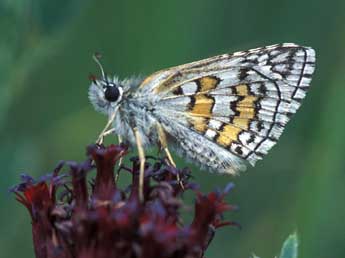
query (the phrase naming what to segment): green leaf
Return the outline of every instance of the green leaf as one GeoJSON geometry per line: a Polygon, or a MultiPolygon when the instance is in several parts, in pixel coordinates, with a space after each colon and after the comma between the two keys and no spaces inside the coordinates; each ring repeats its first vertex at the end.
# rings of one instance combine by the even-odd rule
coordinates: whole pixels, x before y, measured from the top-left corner
{"type": "Polygon", "coordinates": [[[261,258],[259,257],[254,254],[253,253],[251,258],[261,258]]]}
{"type": "Polygon", "coordinates": [[[298,240],[297,233],[293,233],[295,234],[290,235],[285,241],[281,250],[281,252],[279,258],[297,258],[298,256],[298,240]]]}

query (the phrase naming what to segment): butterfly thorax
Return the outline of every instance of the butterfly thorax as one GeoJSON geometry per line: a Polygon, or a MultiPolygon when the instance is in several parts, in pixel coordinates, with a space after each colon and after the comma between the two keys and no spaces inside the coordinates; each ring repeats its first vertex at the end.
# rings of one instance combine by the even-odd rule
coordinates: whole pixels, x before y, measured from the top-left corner
{"type": "Polygon", "coordinates": [[[156,117],[154,115],[155,108],[153,103],[147,99],[146,100],[134,98],[132,94],[131,94],[121,102],[113,124],[113,126],[115,133],[122,137],[124,140],[128,140],[131,144],[135,145],[135,138],[133,132],[133,128],[137,127],[142,136],[142,140],[144,145],[149,145],[154,144],[157,140],[157,134],[155,128],[155,124],[158,122],[156,117]]]}

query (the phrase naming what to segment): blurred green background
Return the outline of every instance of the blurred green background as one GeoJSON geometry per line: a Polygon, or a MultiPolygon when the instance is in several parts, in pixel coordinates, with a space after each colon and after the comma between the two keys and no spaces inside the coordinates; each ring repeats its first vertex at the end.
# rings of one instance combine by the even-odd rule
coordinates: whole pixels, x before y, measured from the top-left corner
{"type": "MultiPolygon", "coordinates": [[[[213,175],[194,168],[194,175],[205,190],[211,190],[218,186],[223,186],[229,181],[235,181],[236,187],[228,199],[241,208],[228,216],[242,225],[243,229],[225,228],[219,230],[206,255],[211,258],[248,257],[254,252],[262,257],[273,257],[289,233],[297,230],[301,238],[300,257],[313,258],[345,257],[345,186],[345,119],[344,115],[345,85],[345,1],[323,0],[306,1],[296,0],[240,1],[218,0],[131,1],[71,0],[50,1],[38,0],[0,0],[0,129],[1,145],[0,152],[1,170],[0,256],[5,258],[16,257],[33,257],[29,216],[25,209],[15,201],[13,196],[7,193],[7,188],[18,182],[19,174],[25,171],[37,177],[52,169],[59,160],[83,160],[85,146],[94,141],[106,121],[105,117],[94,111],[87,98],[89,72],[100,73],[90,55],[97,51],[102,53],[104,67],[122,78],[135,74],[149,74],[159,69],[192,61],[218,54],[284,42],[293,42],[314,47],[317,53],[317,67],[311,89],[300,110],[288,125],[279,143],[262,162],[236,178],[213,175]]],[[[187,165],[178,159],[180,166],[187,165]]]]}

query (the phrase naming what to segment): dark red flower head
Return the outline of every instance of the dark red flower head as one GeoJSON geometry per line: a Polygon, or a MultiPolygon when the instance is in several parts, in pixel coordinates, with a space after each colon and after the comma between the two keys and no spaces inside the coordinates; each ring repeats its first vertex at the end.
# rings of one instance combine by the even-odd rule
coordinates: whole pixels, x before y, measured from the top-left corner
{"type": "Polygon", "coordinates": [[[152,158],[148,158],[145,170],[144,191],[144,201],[140,201],[138,197],[139,164],[137,158],[133,158],[131,168],[121,167],[118,171],[126,171],[132,174],[132,184],[128,187],[129,191],[120,189],[117,185],[114,175],[116,162],[127,152],[127,147],[112,145],[108,147],[93,145],[88,147],[88,159],[82,163],[70,162],[60,162],[52,174],[36,181],[29,176],[23,175],[21,184],[11,189],[17,195],[17,200],[27,207],[31,216],[34,246],[37,258],[133,258],[137,257],[146,258],[180,258],[184,257],[193,258],[199,258],[203,256],[218,227],[234,223],[222,221],[222,213],[234,209],[223,200],[227,191],[203,194],[198,191],[196,185],[190,182],[190,171],[186,169],[177,169],[166,164],[164,160],[152,158]],[[180,196],[187,190],[193,190],[196,194],[194,219],[190,225],[183,225],[180,213],[183,203],[180,196]],[[89,184],[87,180],[93,168],[97,168],[95,178],[89,184]],[[68,171],[61,172],[64,166],[68,171]]]}

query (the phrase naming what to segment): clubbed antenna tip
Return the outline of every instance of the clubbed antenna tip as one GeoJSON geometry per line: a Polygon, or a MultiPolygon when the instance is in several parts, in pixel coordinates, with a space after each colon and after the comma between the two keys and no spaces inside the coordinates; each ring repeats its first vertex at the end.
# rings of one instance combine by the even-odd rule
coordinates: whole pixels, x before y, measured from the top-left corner
{"type": "Polygon", "coordinates": [[[102,65],[100,61],[100,60],[102,57],[102,55],[101,54],[96,52],[95,54],[94,52],[93,58],[95,62],[96,62],[99,67],[101,71],[102,77],[105,78],[105,73],[102,65]]]}

